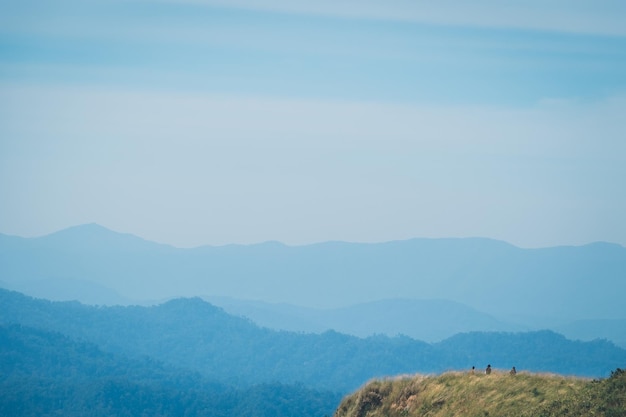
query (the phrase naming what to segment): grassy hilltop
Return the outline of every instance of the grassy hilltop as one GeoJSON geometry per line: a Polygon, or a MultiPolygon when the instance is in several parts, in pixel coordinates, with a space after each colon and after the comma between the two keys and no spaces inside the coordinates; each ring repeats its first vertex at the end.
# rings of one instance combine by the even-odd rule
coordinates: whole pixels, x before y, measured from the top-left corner
{"type": "Polygon", "coordinates": [[[503,371],[494,371],[491,375],[450,372],[435,376],[418,376],[372,381],[355,393],[345,398],[338,407],[334,417],[448,417],[461,416],[465,417],[506,416],[516,417],[587,416],[626,417],[626,373],[618,368],[608,379],[595,380],[544,374],[519,373],[515,376],[503,371]]]}

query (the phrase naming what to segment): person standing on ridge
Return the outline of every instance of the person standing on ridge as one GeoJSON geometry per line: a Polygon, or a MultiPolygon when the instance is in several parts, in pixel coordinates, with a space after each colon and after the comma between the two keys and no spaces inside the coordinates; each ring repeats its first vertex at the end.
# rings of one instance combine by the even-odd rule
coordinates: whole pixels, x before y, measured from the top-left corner
{"type": "Polygon", "coordinates": [[[515,366],[513,366],[510,372],[510,375],[516,375],[517,371],[516,373],[516,369],[515,366]]]}
{"type": "Polygon", "coordinates": [[[486,369],[485,372],[486,375],[490,375],[491,373],[491,366],[492,365],[488,364],[486,369]]]}

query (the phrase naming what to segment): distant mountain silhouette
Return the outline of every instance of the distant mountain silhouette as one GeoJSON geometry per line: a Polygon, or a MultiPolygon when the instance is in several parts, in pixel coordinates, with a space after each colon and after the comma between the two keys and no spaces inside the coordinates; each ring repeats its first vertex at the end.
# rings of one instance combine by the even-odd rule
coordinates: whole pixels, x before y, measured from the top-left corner
{"type": "Polygon", "coordinates": [[[114,248],[119,251],[175,250],[173,246],[151,242],[131,234],[121,233],[115,232],[95,223],[91,223],[83,225],[71,227],[36,239],[40,241],[44,247],[45,246],[56,248],[67,248],[68,250],[77,251],[110,250],[114,248]]]}
{"type": "MultiPolygon", "coordinates": [[[[597,243],[576,247],[557,247],[541,249],[522,249],[503,242],[479,238],[457,239],[416,239],[373,244],[331,242],[302,246],[288,246],[273,242],[251,245],[205,246],[192,249],[182,249],[146,241],[135,236],[117,233],[97,225],[93,224],[71,228],[40,238],[23,238],[0,235],[0,280],[7,287],[43,296],[52,296],[56,287],[81,282],[91,283],[91,288],[103,287],[112,290],[98,302],[97,290],[82,298],[77,288],[75,299],[108,305],[115,299],[131,302],[148,302],[182,296],[216,296],[329,309],[345,323],[349,320],[351,306],[391,299],[447,300],[467,306],[482,316],[483,323],[497,330],[497,323],[515,323],[532,328],[565,326],[572,322],[588,320],[625,320],[626,312],[622,294],[626,293],[626,248],[615,244],[597,243]],[[495,318],[491,323],[485,315],[495,318]],[[45,281],[49,290],[43,291],[45,281]]],[[[353,325],[351,331],[356,334],[379,329],[372,316],[353,325]]],[[[605,331],[597,336],[624,341],[626,330],[615,330],[608,336],[605,331]]],[[[384,332],[393,334],[396,329],[389,325],[384,332]]],[[[64,292],[70,296],[73,292],[67,287],[64,292]]],[[[405,327],[396,326],[401,333],[405,327]]]]}
{"type": "Polygon", "coordinates": [[[570,339],[577,340],[609,339],[621,347],[626,349],[626,319],[621,320],[617,319],[611,320],[581,320],[567,323],[554,327],[554,330],[570,339]]]}
{"type": "Polygon", "coordinates": [[[66,279],[60,278],[41,279],[27,280],[10,284],[0,283],[0,288],[8,289],[20,292],[36,297],[59,301],[78,300],[86,304],[99,305],[123,305],[132,304],[131,300],[125,298],[119,295],[116,291],[99,284],[85,280],[70,278],[66,279]]]}
{"type": "Polygon", "coordinates": [[[382,300],[334,309],[318,309],[299,307],[286,304],[274,304],[255,301],[249,301],[220,297],[207,297],[206,299],[231,314],[247,317],[259,325],[275,329],[294,331],[319,332],[330,330],[361,337],[366,337],[375,334],[384,334],[390,336],[403,335],[433,343],[461,332],[480,331],[519,331],[528,329],[521,326],[500,321],[489,315],[477,311],[460,303],[444,300],[420,300],[398,299],[382,300]]]}

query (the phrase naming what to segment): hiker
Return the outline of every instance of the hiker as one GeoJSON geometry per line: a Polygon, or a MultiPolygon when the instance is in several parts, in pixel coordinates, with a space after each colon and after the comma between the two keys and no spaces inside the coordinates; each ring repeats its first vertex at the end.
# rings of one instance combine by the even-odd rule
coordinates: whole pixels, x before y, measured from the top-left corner
{"type": "Polygon", "coordinates": [[[472,375],[476,374],[475,373],[475,366],[472,366],[470,373],[472,375]]]}
{"type": "Polygon", "coordinates": [[[510,372],[510,375],[516,375],[517,371],[516,373],[516,369],[515,366],[513,366],[510,372]]]}
{"type": "Polygon", "coordinates": [[[492,365],[488,364],[486,369],[485,372],[486,375],[490,375],[491,373],[491,366],[492,365]]]}

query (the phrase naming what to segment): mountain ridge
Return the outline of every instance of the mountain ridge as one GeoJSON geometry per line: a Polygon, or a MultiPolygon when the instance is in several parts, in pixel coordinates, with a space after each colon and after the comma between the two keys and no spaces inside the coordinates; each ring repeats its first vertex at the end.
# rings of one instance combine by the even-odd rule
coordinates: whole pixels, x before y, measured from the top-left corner
{"type": "Polygon", "coordinates": [[[274,304],[248,300],[241,300],[219,297],[202,297],[211,303],[221,307],[230,314],[248,318],[260,325],[274,329],[293,331],[301,331],[318,333],[327,330],[332,330],[360,337],[365,337],[375,334],[384,334],[389,336],[404,335],[428,342],[436,342],[459,332],[474,331],[514,331],[531,330],[527,327],[500,321],[489,315],[482,313],[463,304],[447,300],[421,300],[398,298],[380,300],[333,309],[314,309],[282,304],[274,304]]]}
{"type": "MultiPolygon", "coordinates": [[[[77,227],[40,238],[0,238],[0,279],[6,287],[43,296],[59,287],[69,294],[80,293],[79,283],[91,283],[90,301],[97,304],[97,293],[109,289],[108,301],[127,300],[131,303],[146,303],[182,296],[228,297],[327,309],[346,307],[400,297],[415,299],[444,299],[465,305],[504,322],[512,322],[511,317],[522,317],[514,323],[534,329],[577,321],[626,319],[626,310],[619,294],[626,293],[626,249],[616,244],[593,243],[585,246],[564,246],[540,249],[522,249],[504,242],[483,238],[417,239],[365,244],[341,242],[329,242],[303,246],[289,246],[274,242],[251,245],[204,246],[191,249],[182,249],[147,241],[132,235],[116,233],[96,224],[77,227]]],[[[626,340],[625,331],[604,326],[616,340],[626,340]]]]}
{"type": "Polygon", "coordinates": [[[148,243],[184,250],[192,250],[206,248],[243,247],[266,245],[274,245],[294,248],[310,246],[327,245],[352,245],[356,244],[361,245],[369,245],[390,244],[417,240],[432,241],[471,241],[471,240],[501,244],[519,249],[528,250],[539,250],[553,248],[572,248],[592,246],[601,246],[626,248],[626,246],[614,242],[606,241],[592,241],[582,244],[564,244],[548,246],[532,247],[524,247],[513,244],[504,240],[478,236],[456,237],[414,237],[403,239],[396,239],[380,241],[368,242],[333,240],[323,241],[294,245],[275,240],[260,241],[258,242],[245,244],[241,243],[231,243],[220,245],[202,244],[197,246],[187,247],[181,247],[167,243],[157,242],[132,233],[119,232],[102,225],[96,222],[90,222],[71,226],[41,235],[26,237],[13,234],[8,234],[0,232],[0,237],[11,238],[16,238],[25,240],[50,239],[55,239],[61,236],[69,235],[75,232],[88,232],[93,235],[108,236],[122,236],[131,238],[148,243]]]}
{"type": "Polygon", "coordinates": [[[198,298],[172,300],[157,306],[100,307],[86,306],[77,302],[58,302],[36,299],[12,291],[0,290],[0,324],[16,324],[64,334],[74,339],[94,344],[104,351],[133,358],[149,357],[170,366],[198,372],[215,381],[238,386],[278,381],[288,384],[301,383],[314,389],[341,392],[355,389],[371,378],[398,374],[442,372],[449,369],[468,369],[487,361],[495,367],[506,367],[516,364],[522,369],[588,376],[602,376],[626,362],[626,351],[607,341],[581,342],[571,341],[550,331],[517,333],[468,333],[431,344],[404,336],[390,337],[380,335],[360,338],[332,331],[316,334],[276,331],[260,327],[250,321],[227,314],[224,310],[198,298]]]}
{"type": "MultiPolygon", "coordinates": [[[[289,246],[275,242],[248,245],[204,246],[191,249],[183,249],[147,241],[132,235],[117,233],[95,224],[68,229],[39,238],[0,237],[0,279],[5,287],[48,298],[56,292],[59,297],[71,297],[96,304],[143,304],[182,296],[227,297],[326,309],[337,309],[394,298],[442,299],[465,305],[500,321],[532,329],[580,323],[581,329],[569,332],[594,338],[584,320],[626,320],[626,309],[619,295],[626,292],[626,249],[616,244],[594,243],[583,246],[563,246],[539,249],[522,249],[505,242],[484,238],[413,239],[380,243],[328,242],[302,246],[289,246]]],[[[608,333],[613,340],[626,343],[626,331],[614,326],[604,325],[596,337],[603,337],[608,333]]]]}

